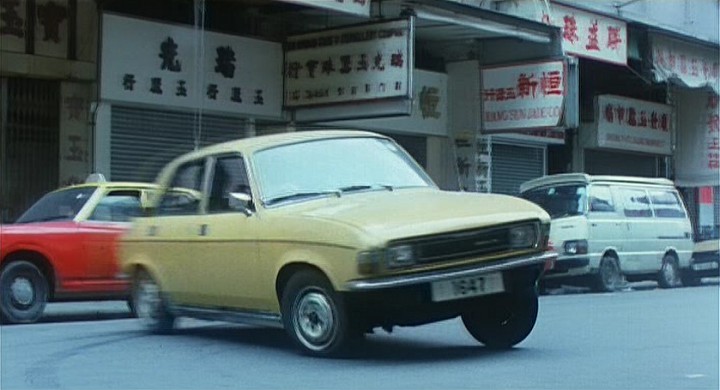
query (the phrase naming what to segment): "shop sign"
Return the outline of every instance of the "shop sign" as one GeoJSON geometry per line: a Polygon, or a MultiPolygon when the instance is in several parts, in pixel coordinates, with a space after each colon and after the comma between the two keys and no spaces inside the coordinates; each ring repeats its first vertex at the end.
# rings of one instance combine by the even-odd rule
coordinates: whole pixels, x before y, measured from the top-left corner
{"type": "Polygon", "coordinates": [[[546,144],[565,144],[565,131],[554,129],[539,129],[541,130],[536,130],[508,133],[504,133],[493,137],[493,139],[504,139],[546,144]]]}
{"type": "Polygon", "coordinates": [[[655,75],[656,81],[662,82],[672,79],[678,80],[686,86],[696,88],[708,86],[712,88],[716,94],[720,94],[720,63],[718,59],[718,50],[705,49],[685,43],[656,35],[652,37],[652,63],[655,75]]]}
{"type": "Polygon", "coordinates": [[[550,61],[535,63],[482,69],[482,128],[484,132],[501,132],[558,127],[561,123],[566,92],[566,69],[564,61],[550,61]]]}
{"type": "Polygon", "coordinates": [[[414,94],[412,101],[411,115],[399,117],[359,120],[354,120],[350,123],[343,121],[330,123],[342,126],[351,126],[363,129],[386,131],[391,131],[408,134],[423,134],[441,136],[447,136],[448,109],[447,104],[447,85],[448,75],[441,73],[418,70],[414,70],[413,80],[414,94]]]}
{"type": "Polygon", "coordinates": [[[720,105],[718,95],[711,91],[676,91],[676,96],[678,103],[678,127],[677,174],[676,183],[683,186],[717,186],[720,181],[720,105]]]}
{"type": "Polygon", "coordinates": [[[282,80],[279,76],[282,72],[282,46],[277,43],[224,34],[196,30],[190,27],[165,24],[105,14],[103,18],[103,34],[101,76],[101,98],[110,101],[146,104],[168,107],[205,110],[213,112],[274,117],[282,117],[282,80]]]}
{"type": "Polygon", "coordinates": [[[597,147],[668,155],[671,154],[671,142],[672,108],[668,105],[610,95],[597,95],[596,113],[597,135],[597,147]]]}
{"type": "Polygon", "coordinates": [[[564,52],[579,56],[612,63],[625,65],[627,61],[627,24],[620,20],[565,6],[551,3],[549,7],[538,6],[534,0],[514,0],[500,3],[499,7],[502,11],[555,26],[561,28],[562,46],[564,52]]]}
{"type": "Polygon", "coordinates": [[[28,9],[28,0],[1,0],[0,5],[0,46],[3,51],[24,53],[26,49],[26,40],[34,35],[34,54],[44,56],[59,58],[66,58],[68,53],[68,25],[70,17],[70,9],[68,5],[68,0],[36,0],[33,8],[28,9]],[[34,12],[35,22],[35,28],[32,35],[27,34],[28,12],[34,12]]]}
{"type": "Polygon", "coordinates": [[[376,100],[388,98],[409,98],[412,91],[411,80],[411,72],[413,67],[412,24],[410,20],[397,20],[388,22],[368,24],[288,37],[285,49],[285,105],[291,108],[376,100]]]}
{"type": "Polygon", "coordinates": [[[279,0],[285,2],[304,5],[312,7],[325,9],[345,13],[369,17],[371,0],[279,0]]]}

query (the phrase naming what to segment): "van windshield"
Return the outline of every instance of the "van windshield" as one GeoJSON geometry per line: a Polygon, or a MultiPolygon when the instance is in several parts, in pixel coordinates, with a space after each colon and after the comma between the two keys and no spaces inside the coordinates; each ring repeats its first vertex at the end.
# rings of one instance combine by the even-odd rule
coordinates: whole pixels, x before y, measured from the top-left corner
{"type": "Polygon", "coordinates": [[[583,185],[559,185],[557,186],[543,187],[530,190],[520,194],[523,198],[535,203],[541,207],[553,218],[560,218],[569,216],[582,215],[586,212],[586,187],[583,185]]]}

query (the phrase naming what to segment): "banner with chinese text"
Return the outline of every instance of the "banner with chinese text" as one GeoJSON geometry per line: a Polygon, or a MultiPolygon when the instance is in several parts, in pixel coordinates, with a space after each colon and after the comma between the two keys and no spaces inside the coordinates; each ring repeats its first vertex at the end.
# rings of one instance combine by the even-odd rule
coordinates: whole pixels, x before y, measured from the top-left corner
{"type": "Polygon", "coordinates": [[[671,154],[672,107],[668,105],[611,95],[598,95],[596,102],[597,147],[621,150],[667,155],[671,154]]]}
{"type": "Polygon", "coordinates": [[[285,106],[290,107],[302,107],[392,98],[410,98],[413,63],[412,24],[410,20],[397,20],[388,22],[367,24],[289,37],[285,49],[285,106]]]}
{"type": "Polygon", "coordinates": [[[712,88],[716,94],[720,94],[720,68],[719,53],[717,49],[704,48],[653,34],[652,39],[652,63],[656,81],[663,82],[673,79],[680,81],[685,86],[693,88],[708,87],[712,88]]]}
{"type": "Polygon", "coordinates": [[[566,87],[566,65],[564,61],[549,61],[519,65],[487,68],[482,69],[482,130],[487,133],[559,127],[562,120],[566,87]]]}
{"type": "Polygon", "coordinates": [[[225,34],[195,30],[191,27],[153,22],[114,15],[104,14],[101,74],[101,98],[108,101],[147,104],[171,108],[202,109],[211,112],[239,115],[253,115],[276,118],[282,117],[282,51],[282,44],[225,34]]]}
{"type": "Polygon", "coordinates": [[[677,103],[678,129],[676,156],[676,176],[675,181],[678,186],[691,187],[716,186],[720,185],[720,107],[718,95],[708,90],[690,90],[682,88],[675,88],[673,94],[677,103]]]}

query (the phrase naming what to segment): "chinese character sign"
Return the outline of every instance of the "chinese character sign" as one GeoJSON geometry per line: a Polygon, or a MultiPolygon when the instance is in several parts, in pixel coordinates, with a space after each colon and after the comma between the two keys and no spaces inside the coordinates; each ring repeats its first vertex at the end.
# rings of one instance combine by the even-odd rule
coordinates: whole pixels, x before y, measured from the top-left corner
{"type": "Polygon", "coordinates": [[[683,186],[716,186],[720,184],[720,97],[712,91],[682,88],[675,88],[673,93],[677,106],[678,119],[677,123],[678,129],[676,161],[676,184],[683,186]]]}
{"type": "Polygon", "coordinates": [[[286,43],[285,54],[285,106],[293,107],[397,97],[409,97],[412,66],[412,41],[410,23],[407,19],[339,29],[290,37],[286,43]]]}
{"type": "Polygon", "coordinates": [[[483,130],[487,132],[556,127],[560,125],[563,112],[566,83],[566,70],[564,61],[552,61],[505,67],[487,68],[482,70],[482,116],[483,130]]]}
{"type": "Polygon", "coordinates": [[[656,80],[663,82],[669,79],[679,80],[684,85],[695,88],[710,86],[716,94],[720,93],[720,68],[719,55],[717,49],[707,49],[658,36],[653,36],[652,43],[652,62],[656,80]]]}
{"type": "Polygon", "coordinates": [[[562,46],[565,52],[584,57],[625,65],[627,61],[627,30],[626,23],[619,20],[598,15],[576,9],[555,4],[552,4],[551,14],[543,13],[540,20],[561,28],[562,46]]]}
{"type": "Polygon", "coordinates": [[[671,140],[672,110],[670,106],[663,104],[609,95],[598,95],[597,100],[596,122],[597,126],[597,146],[607,148],[667,155],[671,154],[671,140]]]}

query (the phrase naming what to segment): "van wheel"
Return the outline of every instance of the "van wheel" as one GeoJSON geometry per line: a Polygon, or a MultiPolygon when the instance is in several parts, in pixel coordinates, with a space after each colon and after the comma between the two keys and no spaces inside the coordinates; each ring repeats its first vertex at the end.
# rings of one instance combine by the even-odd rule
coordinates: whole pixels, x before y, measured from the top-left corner
{"type": "Polygon", "coordinates": [[[678,264],[676,260],[673,256],[669,255],[665,255],[663,259],[662,266],[660,271],[658,275],[658,283],[661,288],[672,288],[677,287],[681,285],[681,279],[680,270],[678,264]]]}
{"type": "Polygon", "coordinates": [[[464,325],[468,331],[475,339],[489,348],[496,349],[508,349],[521,342],[530,334],[536,322],[538,311],[538,296],[534,287],[520,291],[485,298],[484,302],[460,315],[464,325]]]}
{"type": "Polygon", "coordinates": [[[2,323],[34,323],[42,316],[49,294],[49,287],[46,278],[37,266],[27,261],[17,261],[9,264],[4,268],[0,277],[0,311],[2,323]]]}
{"type": "Polygon", "coordinates": [[[595,278],[594,290],[600,292],[611,292],[616,291],[621,287],[623,279],[617,259],[610,256],[604,256],[600,262],[600,266],[595,278]]]}

